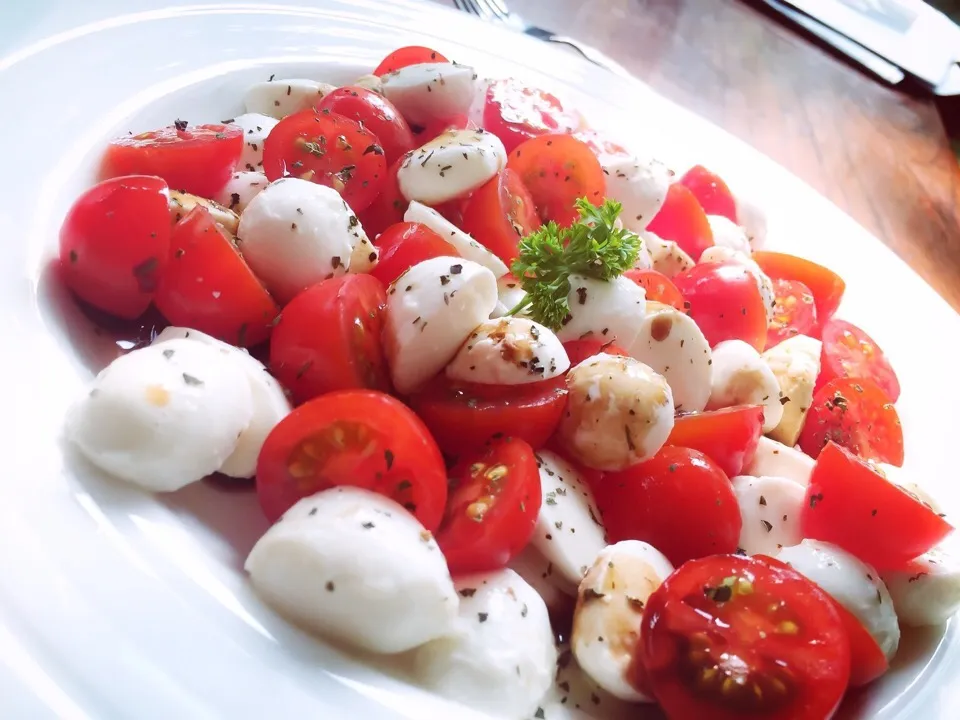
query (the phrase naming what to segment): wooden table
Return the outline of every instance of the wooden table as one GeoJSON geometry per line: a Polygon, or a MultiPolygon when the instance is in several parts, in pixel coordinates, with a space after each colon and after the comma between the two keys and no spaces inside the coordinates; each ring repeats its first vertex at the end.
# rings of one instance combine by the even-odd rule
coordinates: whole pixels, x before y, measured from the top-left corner
{"type": "MultiPolygon", "coordinates": [[[[911,96],[885,86],[751,6],[735,0],[508,0],[507,5],[529,22],[574,37],[602,49],[661,94],[690,109],[746,141],[802,178],[888,245],[959,311],[960,301],[960,168],[931,97],[911,96]]],[[[437,0],[451,6],[453,0],[437,0]]]]}

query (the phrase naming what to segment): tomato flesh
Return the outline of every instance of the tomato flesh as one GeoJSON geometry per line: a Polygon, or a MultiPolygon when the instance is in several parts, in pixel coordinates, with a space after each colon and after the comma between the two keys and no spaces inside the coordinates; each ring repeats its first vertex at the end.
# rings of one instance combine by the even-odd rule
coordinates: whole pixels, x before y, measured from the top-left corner
{"type": "Polygon", "coordinates": [[[723,216],[735,223],[738,223],[736,202],[732,192],[724,181],[718,175],[697,164],[687,172],[677,181],[692,193],[706,214],[723,216]]]}
{"type": "Polygon", "coordinates": [[[401,222],[389,227],[380,234],[375,243],[379,250],[379,260],[371,274],[382,282],[383,286],[388,286],[415,264],[437,257],[459,257],[457,250],[439,235],[429,228],[417,223],[401,222]]]}
{"type": "Polygon", "coordinates": [[[665,275],[655,270],[649,269],[631,269],[624,273],[624,277],[628,278],[645,289],[646,301],[653,301],[668,305],[679,310],[685,310],[683,296],[672,281],[665,275]]]}
{"type": "Polygon", "coordinates": [[[842,299],[846,285],[840,276],[828,269],[809,260],[788,254],[769,251],[756,251],[752,256],[763,272],[772,279],[796,280],[806,286],[813,295],[818,319],[821,324],[830,319],[836,311],[842,299]]]}
{"type": "Polygon", "coordinates": [[[891,402],[896,402],[900,395],[900,385],[896,374],[883,352],[870,336],[852,323],[833,318],[825,324],[822,332],[821,371],[817,379],[817,389],[836,378],[842,377],[855,378],[865,378],[873,381],[880,387],[891,402]]]}
{"type": "Polygon", "coordinates": [[[321,113],[325,110],[358,122],[376,136],[384,152],[385,160],[389,164],[415,148],[416,144],[411,130],[406,121],[393,105],[380,94],[359,87],[340,87],[324,96],[316,107],[321,113]]]}
{"type": "Polygon", "coordinates": [[[666,444],[696,449],[703,453],[717,463],[728,477],[736,477],[751,462],[756,452],[763,426],[763,407],[745,405],[698,413],[682,414],[677,417],[666,444]]]}
{"type": "Polygon", "coordinates": [[[770,348],[791,337],[802,335],[818,338],[819,334],[815,302],[811,291],[802,282],[790,280],[776,279],[772,280],[775,298],[773,317],[768,325],[766,347],[770,348]]]}
{"type": "Polygon", "coordinates": [[[683,185],[675,183],[670,185],[663,205],[648,225],[648,230],[664,240],[674,241],[697,262],[705,249],[714,245],[713,234],[706,214],[697,199],[689,189],[683,185]]]}
{"type": "Polygon", "coordinates": [[[616,345],[613,341],[603,342],[594,338],[584,338],[586,339],[569,341],[563,344],[568,356],[571,368],[591,357],[600,353],[606,353],[610,355],[617,355],[625,357],[629,357],[629,353],[625,350],[616,345]]]}
{"type": "Polygon", "coordinates": [[[578,126],[577,117],[564,111],[561,103],[555,96],[542,90],[528,87],[513,78],[492,81],[487,90],[483,113],[484,128],[493,133],[502,141],[508,153],[525,141],[544,134],[573,132],[578,126]]]}
{"type": "Polygon", "coordinates": [[[390,226],[403,222],[404,216],[408,203],[400,190],[397,178],[398,169],[411,154],[407,153],[394,162],[388,169],[379,193],[369,206],[361,211],[357,211],[357,216],[369,238],[374,240],[390,226]]]}
{"type": "Polygon", "coordinates": [[[391,52],[382,60],[373,73],[378,77],[411,65],[427,63],[444,63],[449,62],[445,56],[429,47],[421,46],[405,46],[391,52]]]}
{"type": "Polygon", "coordinates": [[[516,172],[507,168],[475,191],[463,208],[462,219],[458,226],[496,255],[509,267],[518,256],[518,244],[520,239],[538,229],[541,225],[533,199],[516,172]]]}

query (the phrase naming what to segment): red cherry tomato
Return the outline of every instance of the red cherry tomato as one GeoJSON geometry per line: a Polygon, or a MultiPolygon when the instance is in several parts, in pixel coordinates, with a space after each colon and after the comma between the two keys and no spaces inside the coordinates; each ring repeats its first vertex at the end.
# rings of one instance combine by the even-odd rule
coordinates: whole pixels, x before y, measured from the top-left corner
{"type": "Polygon", "coordinates": [[[244,347],[254,346],[268,338],[279,313],[279,308],[239,254],[232,239],[220,227],[206,208],[198,205],[179,221],[174,228],[170,242],[170,258],[160,278],[154,302],[158,310],[171,324],[193,328],[229,343],[244,347]]]}
{"type": "Polygon", "coordinates": [[[388,395],[368,390],[346,390],[315,398],[287,415],[268,435],[258,458],[256,477],[258,499],[267,518],[273,522],[300,499],[332,487],[344,485],[365,488],[391,498],[412,512],[429,532],[436,531],[443,515],[447,494],[446,469],[441,454],[421,421],[406,406],[388,395]]]}
{"type": "Polygon", "coordinates": [[[815,303],[812,293],[802,282],[790,280],[776,279],[772,281],[775,295],[773,318],[768,325],[766,347],[770,348],[789,338],[800,334],[815,337],[819,336],[815,303]]]}
{"type": "Polygon", "coordinates": [[[409,399],[409,403],[430,429],[442,450],[452,456],[481,446],[492,437],[512,437],[524,440],[535,449],[543,447],[558,425],[564,409],[567,391],[563,377],[523,385],[501,386],[451,382],[441,375],[409,399]]]}
{"type": "Polygon", "coordinates": [[[376,244],[379,250],[379,259],[371,274],[382,282],[383,286],[388,286],[407,270],[414,265],[428,259],[445,256],[459,257],[457,250],[433,230],[421,224],[408,222],[400,222],[389,227],[379,235],[376,244]]]}
{"type": "Polygon", "coordinates": [[[563,344],[568,356],[571,368],[577,365],[587,359],[602,352],[612,355],[617,355],[625,357],[629,357],[629,353],[625,350],[613,343],[613,341],[605,342],[592,338],[569,341],[563,344]]]}
{"type": "Polygon", "coordinates": [[[443,217],[458,228],[463,228],[463,215],[466,204],[470,201],[472,194],[468,195],[445,202],[432,205],[431,207],[443,217]]]}
{"type": "Polygon", "coordinates": [[[172,188],[208,198],[214,197],[228,182],[239,160],[243,146],[243,129],[233,125],[202,125],[190,127],[179,121],[177,125],[135,135],[118,138],[110,142],[104,158],[102,172],[107,177],[139,174],[160,176],[172,188]]]}
{"type": "Polygon", "coordinates": [[[801,449],[815,459],[828,441],[832,441],[864,458],[899,466],[903,463],[903,434],[898,414],[890,400],[874,382],[861,378],[836,378],[817,391],[809,408],[799,439],[801,449]]]}
{"type": "Polygon", "coordinates": [[[378,77],[411,65],[427,63],[445,63],[450,61],[444,55],[430,48],[422,46],[406,46],[397,49],[386,56],[372,73],[378,77]]]}
{"type": "Polygon", "coordinates": [[[668,445],[692,448],[700,451],[717,463],[728,477],[739,476],[745,466],[749,464],[755,455],[761,433],[763,421],[763,407],[746,405],[699,413],[682,414],[676,418],[674,427],[667,441],[668,445]]]}
{"type": "Polygon", "coordinates": [[[752,256],[764,273],[773,279],[796,280],[806,286],[813,295],[816,307],[818,321],[822,324],[831,318],[838,308],[845,289],[845,283],[837,274],[826,268],[803,258],[787,254],[768,251],[757,251],[752,256]]]}
{"type": "Polygon", "coordinates": [[[880,570],[897,568],[931,549],[953,530],[950,524],[914,496],[876,472],[868,463],[836,444],[828,443],[821,453],[813,470],[801,517],[802,537],[833,543],[880,570]]]}
{"type": "Polygon", "coordinates": [[[824,325],[822,333],[821,372],[817,379],[817,388],[821,387],[837,377],[866,378],[875,382],[884,392],[891,402],[896,402],[900,395],[900,386],[897,376],[883,352],[867,333],[851,323],[833,318],[824,325]]]}
{"type": "Polygon", "coordinates": [[[272,181],[288,175],[305,179],[334,188],[356,213],[364,209],[374,201],[385,181],[387,168],[383,149],[377,136],[354,120],[328,112],[319,112],[310,109],[287,116],[276,125],[264,141],[263,173],[272,181]]]}
{"type": "Polygon", "coordinates": [[[850,649],[844,627],[831,598],[812,582],[790,568],[760,557],[717,556],[690,561],[673,573],[648,599],[640,628],[639,661],[633,665],[642,671],[667,717],[678,720],[744,720],[826,720],[832,716],[846,690],[850,669],[850,649]]]}
{"type": "Polygon", "coordinates": [[[734,263],[708,263],[695,266],[675,276],[673,282],[689,306],[688,313],[695,321],[712,347],[723,340],[741,339],[762,352],[766,341],[767,325],[764,303],[755,279],[746,269],[734,263]]]}
{"type": "Polygon", "coordinates": [[[677,182],[691,191],[707,215],[718,215],[726,217],[735,223],[738,223],[736,201],[726,183],[717,175],[698,164],[686,172],[677,182]]]}
{"type": "Polygon", "coordinates": [[[627,149],[593,129],[583,129],[572,133],[574,137],[583,142],[598,156],[616,156],[629,157],[631,154],[627,149]]]}
{"type": "Polygon", "coordinates": [[[392,104],[382,96],[364,88],[348,86],[338,88],[324,96],[315,108],[321,112],[325,110],[359,122],[377,137],[388,164],[415,148],[415,143],[412,132],[408,124],[392,104]]]}
{"type": "Polygon", "coordinates": [[[521,439],[507,438],[493,441],[481,451],[464,457],[452,471],[446,512],[436,537],[452,575],[491,571],[505,567],[529,542],[533,534],[541,503],[541,492],[538,466],[532,447],[521,439]]]}
{"type": "Polygon", "coordinates": [[[728,477],[715,462],[699,451],[687,448],[665,446],[651,459],[622,471],[606,473],[594,493],[610,542],[633,539],[645,541],[657,548],[675,565],[712,554],[733,552],[737,549],[741,526],[740,510],[728,477]]]}
{"type": "Polygon", "coordinates": [[[659,302],[673,307],[679,310],[685,310],[683,296],[672,281],[666,275],[651,269],[631,269],[624,273],[624,277],[628,278],[645,289],[646,295],[646,300],[659,302]]]}
{"type": "Polygon", "coordinates": [[[407,153],[394,162],[389,168],[385,176],[380,192],[370,205],[361,211],[357,212],[357,216],[369,238],[374,239],[390,226],[403,221],[408,202],[401,193],[397,179],[398,169],[411,153],[407,153]]]}
{"type": "Polygon", "coordinates": [[[496,80],[489,85],[486,95],[483,114],[483,127],[493,133],[502,141],[508,153],[526,140],[549,133],[567,133],[577,129],[579,122],[577,116],[566,112],[555,96],[542,90],[528,87],[513,78],[496,80]]]}
{"type": "Polygon", "coordinates": [[[675,241],[696,263],[705,249],[714,245],[713,233],[706,214],[697,199],[689,189],[683,185],[675,183],[670,185],[663,205],[648,226],[648,230],[665,240],[675,241]]]}
{"type": "Polygon", "coordinates": [[[449,117],[432,118],[423,128],[413,128],[416,145],[421,146],[436,138],[441,134],[449,130],[462,130],[476,127],[467,115],[460,114],[449,117]]]}
{"type": "Polygon", "coordinates": [[[59,252],[64,282],[82,300],[102,310],[125,319],[136,318],[145,312],[152,301],[160,275],[168,261],[171,232],[167,185],[161,178],[145,176],[127,176],[104,181],[83,193],[69,209],[60,231],[59,252]]]}
{"type": "Polygon", "coordinates": [[[584,198],[596,205],[600,205],[605,189],[604,174],[598,160],[585,144],[569,135],[551,135],[538,136],[519,145],[509,154],[508,167],[516,172],[530,193],[541,219],[545,222],[552,220],[565,227],[580,219],[573,202],[579,198],[584,198]]]}
{"type": "Polygon", "coordinates": [[[518,255],[518,243],[520,238],[530,234],[541,225],[533,199],[515,171],[508,168],[475,191],[464,207],[461,228],[502,260],[509,267],[518,255]]]}

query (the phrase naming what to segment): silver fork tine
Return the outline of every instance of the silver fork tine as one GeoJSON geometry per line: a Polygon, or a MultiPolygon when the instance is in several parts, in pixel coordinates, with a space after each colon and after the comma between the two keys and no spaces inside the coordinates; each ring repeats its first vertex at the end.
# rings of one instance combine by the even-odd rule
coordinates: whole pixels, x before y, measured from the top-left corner
{"type": "Polygon", "coordinates": [[[464,11],[470,13],[473,11],[472,10],[465,0],[453,0],[455,7],[459,10],[464,11]]]}
{"type": "Polygon", "coordinates": [[[507,20],[510,14],[508,9],[504,3],[499,0],[476,0],[477,4],[483,6],[486,10],[488,15],[490,15],[501,21],[507,20]]]}

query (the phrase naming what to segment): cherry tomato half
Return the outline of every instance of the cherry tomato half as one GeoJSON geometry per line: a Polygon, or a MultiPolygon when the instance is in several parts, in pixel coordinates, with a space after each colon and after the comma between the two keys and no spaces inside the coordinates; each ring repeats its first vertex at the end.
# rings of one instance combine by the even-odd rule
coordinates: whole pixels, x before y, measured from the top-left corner
{"type": "Polygon", "coordinates": [[[563,344],[568,356],[571,368],[574,367],[583,361],[602,352],[612,355],[617,355],[625,357],[629,357],[629,353],[625,350],[614,344],[614,341],[604,342],[594,338],[585,338],[585,339],[569,341],[563,344]]]}
{"type": "Polygon", "coordinates": [[[401,193],[397,179],[398,170],[410,153],[406,153],[398,159],[389,167],[378,195],[368,207],[356,214],[369,238],[376,240],[379,235],[392,225],[403,222],[404,215],[409,203],[401,193]]]}
{"type": "Polygon", "coordinates": [[[744,467],[750,463],[755,455],[762,429],[763,419],[763,410],[762,406],[742,405],[698,413],[681,414],[675,420],[674,427],[667,440],[667,444],[699,450],[718,464],[728,477],[740,475],[744,467]]]}
{"type": "Polygon", "coordinates": [[[792,280],[772,279],[775,298],[773,317],[768,325],[766,347],[770,348],[789,338],[800,334],[815,337],[819,337],[816,308],[813,296],[809,289],[801,282],[792,280]]]}
{"type": "Polygon", "coordinates": [[[655,270],[649,269],[632,269],[625,272],[624,276],[644,288],[646,293],[646,300],[658,302],[671,306],[679,310],[685,310],[684,300],[682,295],[673,282],[665,275],[655,270]]]}
{"type": "Polygon", "coordinates": [[[866,378],[876,383],[884,392],[891,402],[896,402],[900,395],[900,386],[897,376],[884,353],[870,336],[852,323],[833,318],[824,325],[822,333],[821,372],[817,379],[817,389],[837,377],[866,378]]]}
{"type": "Polygon", "coordinates": [[[593,129],[586,128],[573,132],[573,136],[585,143],[598,157],[607,156],[613,156],[630,157],[631,153],[625,148],[619,144],[611,140],[603,134],[593,129]]]}
{"type": "Polygon", "coordinates": [[[348,390],[327,394],[305,403],[284,418],[268,435],[258,458],[256,477],[258,499],[267,518],[273,522],[300,499],[332,487],[344,485],[365,488],[391,498],[411,511],[429,531],[436,531],[443,515],[447,496],[446,469],[441,454],[423,424],[411,410],[390,396],[370,390],[348,390]]]}
{"type": "Polygon", "coordinates": [[[372,73],[378,77],[411,65],[427,63],[443,63],[450,62],[444,55],[430,48],[422,46],[405,46],[393,51],[385,57],[372,73]]]}
{"type": "Polygon", "coordinates": [[[521,238],[533,232],[541,225],[533,199],[515,171],[507,168],[475,191],[464,207],[460,227],[497,256],[509,267],[518,255],[518,243],[521,238]]]}
{"type": "Polygon", "coordinates": [[[414,265],[432,258],[446,256],[459,257],[457,250],[433,230],[421,224],[409,222],[400,222],[389,227],[380,234],[375,243],[379,250],[379,259],[371,274],[382,282],[384,286],[388,286],[407,270],[414,265]]]}
{"type": "Polygon", "coordinates": [[[768,251],[757,251],[752,256],[762,271],[772,279],[796,280],[805,285],[813,295],[816,307],[818,321],[822,324],[831,318],[838,308],[845,289],[845,283],[836,273],[807,259],[787,254],[768,251]]]}
{"type": "Polygon", "coordinates": [[[553,95],[542,90],[528,87],[513,78],[492,81],[487,90],[483,113],[483,127],[497,136],[503,143],[508,153],[525,141],[543,134],[571,132],[578,128],[579,120],[575,115],[565,112],[559,100],[553,95]]]}
{"type": "Polygon", "coordinates": [[[714,245],[713,233],[706,214],[697,199],[687,187],[673,182],[669,188],[663,205],[648,225],[648,230],[664,240],[675,241],[694,261],[698,261],[703,251],[714,245]]]}
{"type": "Polygon", "coordinates": [[[376,136],[384,152],[385,160],[389,164],[416,147],[412,131],[405,120],[391,103],[379,94],[363,88],[347,86],[338,88],[323,97],[316,107],[318,111],[328,111],[356,121],[369,130],[376,136]]]}
{"type": "Polygon", "coordinates": [[[689,170],[677,181],[691,192],[707,215],[717,215],[726,217],[734,223],[738,223],[736,201],[726,182],[725,183],[718,175],[697,164],[689,170]]]}

